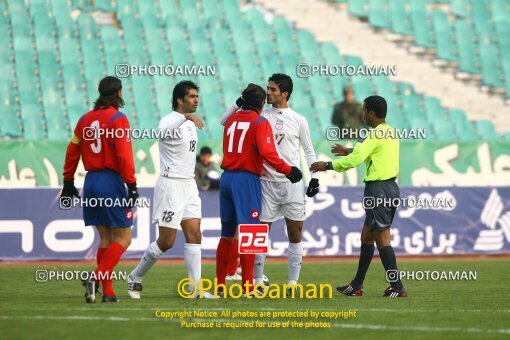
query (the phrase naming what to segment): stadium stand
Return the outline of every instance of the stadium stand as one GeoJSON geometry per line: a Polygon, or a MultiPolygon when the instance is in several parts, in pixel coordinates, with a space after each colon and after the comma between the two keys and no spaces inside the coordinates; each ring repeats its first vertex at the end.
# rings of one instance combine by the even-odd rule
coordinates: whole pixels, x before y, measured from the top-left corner
{"type": "Polygon", "coordinates": [[[453,63],[458,67],[458,71],[471,75],[479,75],[484,84],[495,90],[502,90],[510,99],[510,38],[510,1],[506,0],[388,0],[351,0],[335,2],[347,2],[349,12],[353,15],[366,19],[374,27],[380,29],[387,29],[404,37],[411,37],[415,45],[434,51],[437,58],[453,63]]]}
{"type": "MultiPolygon", "coordinates": [[[[263,13],[251,6],[240,7],[237,0],[207,1],[159,1],[151,2],[128,0],[120,2],[105,0],[91,2],[83,0],[30,0],[26,6],[23,1],[0,1],[0,34],[8,38],[0,57],[0,136],[5,139],[44,140],[67,140],[80,116],[90,108],[96,96],[98,81],[107,74],[115,74],[116,64],[182,64],[216,65],[216,76],[185,77],[135,76],[123,79],[126,104],[123,110],[130,115],[134,127],[148,128],[155,127],[161,115],[171,110],[171,87],[184,78],[197,81],[202,90],[199,110],[209,127],[198,136],[205,139],[220,139],[222,132],[221,126],[216,123],[226,107],[236,98],[244,85],[249,82],[264,84],[271,73],[282,72],[294,75],[299,62],[362,65],[363,61],[358,56],[342,55],[332,43],[318,43],[311,32],[297,29],[281,16],[266,20],[263,13]],[[111,25],[99,25],[93,16],[99,12],[115,14],[116,22],[111,25]]],[[[291,102],[293,107],[308,118],[313,140],[322,140],[326,129],[330,124],[332,106],[341,96],[343,85],[352,85],[359,99],[377,93],[388,99],[391,122],[397,127],[412,127],[429,128],[429,138],[466,141],[503,139],[509,137],[496,134],[490,121],[470,122],[463,111],[445,109],[437,98],[416,93],[412,84],[393,81],[386,76],[373,77],[329,78],[325,77],[295,78],[295,87],[291,102]]],[[[370,21],[374,26],[390,28],[405,35],[414,35],[417,42],[426,46],[442,46],[440,57],[450,61],[458,60],[461,68],[474,73],[482,71],[486,80],[500,86],[499,56],[504,43],[499,40],[487,42],[487,49],[473,60],[461,59],[461,49],[478,49],[478,44],[468,39],[463,46],[457,43],[458,53],[451,50],[455,34],[464,34],[467,29],[477,35],[481,32],[507,32],[504,24],[484,26],[463,20],[460,13],[473,10],[459,5],[455,12],[460,18],[453,25],[442,13],[425,10],[426,1],[412,1],[420,10],[409,14],[403,1],[391,0],[389,4],[400,4],[394,7],[383,6],[377,1],[348,1],[349,9],[355,15],[371,17],[370,21]],[[415,27],[424,19],[428,24],[420,31],[415,27]],[[407,19],[394,26],[396,17],[407,19]],[[444,31],[443,40],[433,38],[444,31]]],[[[486,19],[488,14],[497,22],[504,22],[505,16],[491,15],[492,11],[480,16],[486,19]]]]}

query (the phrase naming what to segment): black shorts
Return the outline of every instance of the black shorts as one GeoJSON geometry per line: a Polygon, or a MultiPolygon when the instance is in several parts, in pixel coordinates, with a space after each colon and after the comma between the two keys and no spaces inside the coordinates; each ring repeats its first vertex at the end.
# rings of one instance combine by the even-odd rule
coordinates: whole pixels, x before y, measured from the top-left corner
{"type": "Polygon", "coordinates": [[[384,230],[390,227],[393,221],[400,197],[400,191],[398,186],[394,179],[380,181],[366,182],[364,193],[364,204],[366,215],[364,223],[366,225],[371,229],[380,230],[384,230]]]}

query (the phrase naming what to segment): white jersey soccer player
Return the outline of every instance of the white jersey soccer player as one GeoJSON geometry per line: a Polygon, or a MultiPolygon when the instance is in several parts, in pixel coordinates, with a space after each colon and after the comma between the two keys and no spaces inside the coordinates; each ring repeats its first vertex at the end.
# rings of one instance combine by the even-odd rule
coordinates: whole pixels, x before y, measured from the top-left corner
{"type": "MultiPolygon", "coordinates": [[[[261,180],[262,188],[262,208],[260,218],[261,222],[270,224],[283,216],[286,222],[289,239],[288,257],[289,265],[289,284],[296,284],[299,278],[302,260],[303,248],[301,240],[302,228],[306,217],[303,181],[293,185],[285,176],[278,173],[264,161],[261,180]]],[[[292,80],[289,76],[282,74],[275,74],[269,78],[267,97],[267,103],[272,104],[272,108],[261,113],[270,123],[272,127],[277,150],[279,155],[291,166],[300,167],[300,146],[303,147],[307,164],[311,165],[316,161],[316,157],[311,140],[308,123],[305,118],[287,106],[287,101],[292,92],[292,80]]],[[[254,276],[254,284],[263,283],[264,276],[263,272],[265,255],[256,254],[254,276]]],[[[308,197],[313,197],[318,191],[319,183],[317,174],[313,174],[307,192],[308,197]]],[[[222,118],[222,122],[238,110],[238,104],[230,107],[222,118]]]]}
{"type": "MultiPolygon", "coordinates": [[[[201,211],[201,201],[196,183],[194,179],[195,171],[197,140],[196,127],[203,128],[203,123],[198,116],[191,114],[196,111],[198,103],[198,87],[191,81],[182,81],[175,86],[173,93],[173,105],[174,111],[164,116],[160,121],[158,128],[159,135],[158,143],[160,155],[160,175],[157,180],[154,191],[153,208],[153,223],[157,223],[159,232],[158,239],[149,245],[138,265],[130,274],[128,278],[128,293],[131,298],[140,299],[140,293],[142,289],[141,282],[144,276],[154,264],[158,258],[173,246],[178,228],[182,229],[186,240],[184,247],[184,257],[189,277],[198,284],[201,278],[201,233],[200,229],[201,211]]],[[[218,298],[204,291],[203,297],[208,298],[218,298]]]]}

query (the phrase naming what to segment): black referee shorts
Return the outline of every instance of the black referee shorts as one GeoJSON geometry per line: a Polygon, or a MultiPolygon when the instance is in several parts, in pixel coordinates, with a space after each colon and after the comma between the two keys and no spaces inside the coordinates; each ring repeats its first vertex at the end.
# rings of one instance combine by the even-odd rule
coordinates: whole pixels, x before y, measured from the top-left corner
{"type": "Polygon", "coordinates": [[[366,182],[364,193],[364,205],[366,216],[364,223],[366,225],[371,229],[381,231],[390,227],[393,221],[400,197],[400,190],[394,178],[386,180],[366,182]]]}

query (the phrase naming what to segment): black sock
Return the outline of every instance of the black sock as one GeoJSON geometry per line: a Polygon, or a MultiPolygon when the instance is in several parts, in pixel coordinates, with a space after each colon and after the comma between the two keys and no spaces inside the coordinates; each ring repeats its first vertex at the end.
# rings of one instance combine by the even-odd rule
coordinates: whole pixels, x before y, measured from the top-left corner
{"type": "Polygon", "coordinates": [[[402,283],[398,277],[396,258],[393,248],[392,249],[391,245],[379,249],[379,254],[384,267],[387,274],[389,270],[390,271],[395,271],[395,274],[398,279],[394,282],[391,282],[391,287],[397,290],[402,290],[403,288],[402,283]]]}
{"type": "Polygon", "coordinates": [[[356,275],[351,284],[358,286],[362,285],[364,281],[367,270],[368,271],[374,252],[374,244],[361,244],[361,250],[359,259],[358,268],[356,275]]]}

